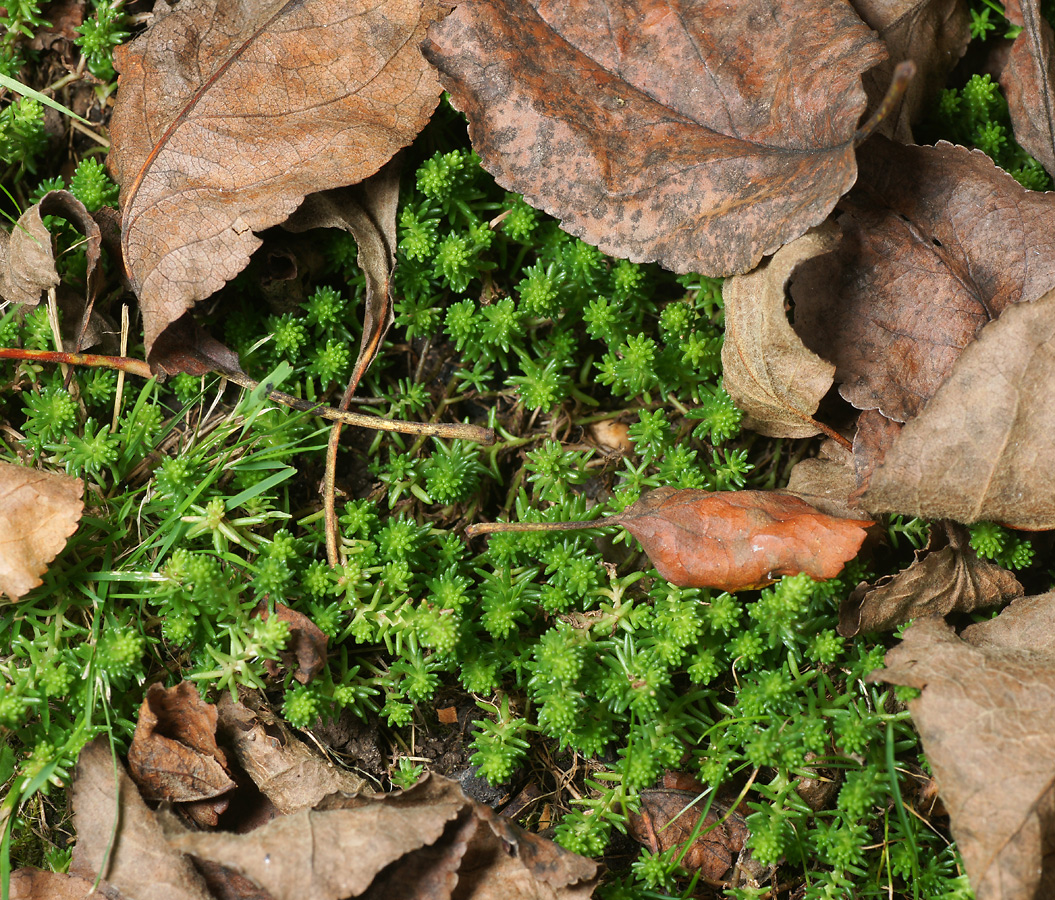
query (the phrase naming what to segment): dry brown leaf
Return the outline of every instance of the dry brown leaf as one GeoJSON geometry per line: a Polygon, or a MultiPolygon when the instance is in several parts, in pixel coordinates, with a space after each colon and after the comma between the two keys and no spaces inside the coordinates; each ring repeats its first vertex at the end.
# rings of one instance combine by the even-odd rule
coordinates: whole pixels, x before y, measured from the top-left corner
{"type": "Polygon", "coordinates": [[[212,900],[207,888],[191,862],[169,846],[152,812],[146,806],[133,782],[120,763],[113,759],[108,742],[103,736],[86,746],[80,753],[73,788],[74,824],[78,837],[69,871],[91,881],[102,871],[103,878],[125,894],[138,900],[212,900]]]}
{"type": "Polygon", "coordinates": [[[762,258],[821,222],[856,178],[853,135],[866,105],[860,75],[886,56],[882,44],[846,3],[835,0],[806,0],[792,4],[769,0],[637,0],[633,3],[586,0],[574,3],[530,0],[478,0],[463,4],[443,22],[431,27],[424,51],[437,68],[456,105],[468,114],[472,144],[499,183],[562,220],[562,227],[611,254],[637,261],[658,261],[674,271],[724,275],[748,271],[762,258]]]}
{"type": "Polygon", "coordinates": [[[1055,285],[1055,195],[1028,192],[982,153],[942,142],[933,147],[901,146],[876,135],[859,150],[860,179],[840,205],[843,238],[836,252],[803,263],[793,279],[791,291],[795,304],[795,329],[809,348],[836,363],[840,393],[858,409],[879,409],[886,417],[902,423],[918,413],[948,375],[963,349],[974,340],[979,330],[1013,304],[1035,301],[1055,285]]]}
{"type": "Polygon", "coordinates": [[[0,594],[6,594],[9,599],[16,600],[43,582],[40,577],[76,530],[84,507],[82,481],[65,475],[45,472],[0,461],[0,594]]]}
{"type": "MultiPolygon", "coordinates": [[[[286,646],[279,654],[281,666],[273,660],[265,660],[265,667],[271,677],[279,678],[282,668],[292,671],[296,680],[301,684],[307,684],[325,667],[327,656],[328,636],[308,617],[281,603],[274,602],[274,615],[288,625],[289,635],[286,646]]],[[[260,600],[250,615],[267,620],[271,614],[266,601],[260,600]]]]}
{"type": "Polygon", "coordinates": [[[911,125],[929,111],[946,83],[947,77],[964,53],[970,40],[970,17],[965,0],[853,0],[853,6],[864,21],[877,32],[888,48],[890,57],[864,74],[864,83],[871,107],[878,105],[883,98],[892,80],[895,62],[906,59],[915,62],[916,72],[905,93],[880,125],[880,132],[903,143],[913,143],[911,125]]]}
{"type": "Polygon", "coordinates": [[[953,612],[967,613],[979,609],[1003,604],[1023,594],[1023,587],[1011,572],[978,556],[970,546],[968,531],[961,526],[943,522],[933,525],[927,547],[916,552],[914,561],[898,574],[880,579],[875,585],[861,584],[840,605],[838,632],[846,638],[858,633],[891,630],[912,619],[932,615],[943,616],[953,612]]]}
{"type": "Polygon", "coordinates": [[[78,876],[27,868],[22,868],[10,873],[10,900],[122,900],[126,896],[103,882],[97,890],[93,890],[93,881],[78,876]]]}
{"type": "Polygon", "coordinates": [[[813,418],[821,400],[833,384],[835,366],[806,348],[789,323],[785,309],[785,286],[795,268],[804,261],[834,249],[840,236],[836,226],[826,223],[787,245],[751,273],[727,279],[722,288],[725,311],[725,337],[722,354],[724,388],[744,414],[744,426],[770,437],[810,437],[822,431],[813,418]]]}
{"type": "Polygon", "coordinates": [[[793,467],[787,486],[789,492],[801,498],[825,514],[838,518],[849,519],[864,519],[867,515],[852,497],[857,487],[853,453],[833,440],[828,438],[819,448],[817,457],[803,460],[793,467]]]}
{"type": "MultiPolygon", "coordinates": [[[[630,836],[651,849],[653,853],[683,846],[691,839],[699,824],[704,801],[698,792],[664,788],[640,791],[640,813],[628,813],[627,825],[630,836]]],[[[738,814],[712,808],[708,811],[698,834],[682,858],[682,866],[690,872],[698,872],[711,882],[722,880],[734,864],[749,834],[746,824],[738,814]]]]}
{"type": "Polygon", "coordinates": [[[681,587],[709,587],[732,592],[771,583],[782,576],[803,572],[820,581],[837,576],[845,563],[856,555],[872,522],[828,517],[800,498],[784,492],[736,491],[713,493],[699,490],[660,488],[645,494],[638,502],[607,523],[623,525],[641,543],[660,575],[681,587]]]}
{"type": "MultiPolygon", "coordinates": [[[[356,794],[366,789],[366,783],[362,778],[323,759],[302,742],[278,719],[261,706],[258,710],[231,700],[228,694],[223,694],[216,707],[219,731],[223,741],[258,788],[282,814],[288,814],[312,808],[324,797],[332,793],[356,794]]],[[[253,705],[253,698],[246,694],[243,699],[253,705]]]]}
{"type": "Polygon", "coordinates": [[[1055,290],[1034,302],[1014,304],[983,330],[978,339],[964,350],[948,378],[918,417],[905,424],[873,474],[861,502],[871,512],[891,512],[928,518],[947,518],[964,524],[987,519],[1030,531],[1055,528],[1055,448],[1052,443],[1055,424],[1055,297],[1055,290]]]}
{"type": "Polygon", "coordinates": [[[1005,7],[1008,18],[1023,29],[1013,44],[1006,64],[1000,73],[1000,84],[1006,95],[1015,139],[1051,173],[1055,173],[1055,33],[1042,15],[1038,0],[1013,0],[1005,7]]]}
{"type": "Polygon", "coordinates": [[[998,618],[968,628],[961,639],[937,617],[919,621],[906,631],[903,642],[886,655],[887,668],[871,674],[870,679],[920,688],[923,695],[908,704],[950,816],[950,825],[978,900],[1028,900],[1055,895],[1055,652],[1055,593],[1014,601],[998,618]]]}
{"type": "Polygon", "coordinates": [[[252,5],[236,0],[186,0],[159,19],[144,35],[114,52],[120,88],[111,124],[112,149],[108,159],[121,189],[124,260],[130,283],[141,301],[148,359],[153,360],[155,342],[169,325],[243,269],[260,241],[255,233],[286,220],[309,194],[357,183],[374,173],[421,130],[439,99],[440,85],[418,50],[426,26],[446,10],[437,0],[391,0],[355,7],[329,0],[268,0],[252,5]]]}
{"type": "Polygon", "coordinates": [[[215,706],[202,700],[195,685],[190,682],[183,682],[170,689],[158,683],[151,685],[141,706],[135,732],[128,753],[129,770],[146,798],[192,805],[184,810],[199,825],[216,826],[219,816],[226,808],[226,800],[203,805],[196,802],[221,797],[237,787],[229,774],[226,757],[216,742],[217,715],[215,706]]]}

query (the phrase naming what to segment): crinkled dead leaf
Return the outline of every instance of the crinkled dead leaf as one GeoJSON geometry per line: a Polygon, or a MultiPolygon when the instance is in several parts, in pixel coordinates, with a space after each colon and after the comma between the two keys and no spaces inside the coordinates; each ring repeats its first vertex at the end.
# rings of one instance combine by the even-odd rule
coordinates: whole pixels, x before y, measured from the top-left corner
{"type": "Polygon", "coordinates": [[[767,436],[800,438],[812,436],[822,431],[813,418],[821,400],[833,384],[835,366],[806,348],[789,323],[785,309],[785,286],[793,271],[803,261],[832,250],[840,238],[836,226],[826,223],[787,245],[751,273],[726,279],[722,288],[725,312],[725,338],[722,349],[723,387],[745,415],[744,426],[767,436]]]}
{"type": "Polygon", "coordinates": [[[941,619],[928,618],[907,629],[902,643],[887,653],[886,668],[871,674],[870,679],[922,689],[922,695],[908,704],[949,815],[951,829],[978,900],[1027,900],[1055,896],[1055,651],[1055,593],[1017,600],[993,620],[969,627],[960,638],[941,619]]]}
{"type": "Polygon", "coordinates": [[[140,900],[212,900],[210,893],[190,860],[169,846],[152,811],[148,808],[121,763],[113,759],[108,741],[101,736],[80,752],[73,788],[74,826],[78,835],[69,872],[92,881],[101,872],[105,880],[130,897],[140,900]]]}
{"type": "Polygon", "coordinates": [[[158,19],[144,35],[114,52],[121,85],[112,119],[110,163],[120,186],[125,267],[142,307],[148,359],[153,360],[154,343],[169,325],[243,269],[260,241],[255,233],[286,220],[308,194],[354,184],[373,174],[421,130],[439,100],[440,86],[418,49],[427,25],[447,9],[436,0],[388,0],[355,8],[328,0],[268,0],[254,5],[235,0],[186,0],[158,19]]]}
{"type": "Polygon", "coordinates": [[[1007,18],[1023,29],[1013,43],[1007,61],[1000,74],[1000,84],[1006,95],[1014,136],[1018,143],[1040,162],[1049,173],[1055,173],[1055,32],[1042,14],[1038,0],[1010,0],[1006,7],[1007,18]]]}
{"type": "Polygon", "coordinates": [[[288,727],[249,694],[244,695],[245,704],[233,701],[228,694],[223,694],[217,704],[218,726],[222,741],[255,784],[280,813],[287,814],[314,807],[321,799],[331,793],[356,794],[366,789],[366,782],[359,776],[324,759],[295,737],[288,727]]]}
{"type": "Polygon", "coordinates": [[[859,150],[859,182],[840,204],[843,239],[835,252],[807,261],[798,269],[790,288],[795,304],[795,329],[808,347],[836,363],[840,393],[858,409],[878,409],[887,417],[902,423],[918,413],[948,375],[963,349],[974,340],[979,330],[1013,304],[1035,301],[1055,285],[1055,195],[1028,192],[984,154],[942,142],[933,147],[901,146],[876,135],[859,150]]]}
{"type": "Polygon", "coordinates": [[[861,584],[840,605],[838,632],[847,638],[859,633],[891,630],[912,619],[932,615],[943,616],[953,612],[965,613],[1002,604],[1022,595],[1023,587],[1011,572],[978,556],[970,545],[968,532],[964,527],[943,521],[932,526],[930,539],[925,549],[916,552],[914,561],[905,569],[895,575],[882,578],[875,585],[861,584]]]}
{"type": "Polygon", "coordinates": [[[784,492],[743,491],[715,492],[667,487],[650,491],[623,513],[607,522],[624,526],[641,543],[657,571],[670,582],[683,587],[714,588],[731,592],[766,585],[784,576],[804,572],[818,581],[835,577],[860,548],[871,521],[839,519],[825,515],[800,498],[784,492]]]}
{"type": "Polygon", "coordinates": [[[84,506],[83,498],[84,486],[81,480],[67,476],[0,462],[0,594],[4,594],[11,600],[17,600],[30,590],[42,583],[41,576],[78,526],[84,506]]]}
{"type": "Polygon", "coordinates": [[[822,221],[857,177],[853,138],[866,102],[860,75],[886,56],[883,45],[845,2],[808,0],[791,4],[769,0],[645,0],[632,4],[603,0],[557,3],[522,0],[474,0],[431,28],[424,52],[437,68],[456,105],[468,115],[473,146],[498,182],[559,219],[565,229],[614,255],[637,261],[657,261],[674,271],[726,275],[750,270],[759,260],[822,221]]]}
{"type": "Polygon", "coordinates": [[[202,700],[195,685],[190,682],[183,682],[169,689],[158,683],[151,685],[141,706],[135,732],[128,753],[130,773],[147,799],[192,805],[186,811],[197,824],[214,826],[227,803],[198,805],[198,801],[221,797],[237,787],[230,776],[226,756],[216,742],[217,716],[216,707],[202,700]]]}
{"type": "Polygon", "coordinates": [[[964,524],[987,519],[1025,530],[1055,529],[1055,445],[1052,441],[1055,423],[1055,290],[1032,302],[1013,304],[963,352],[949,375],[920,415],[903,427],[872,476],[861,504],[872,513],[891,512],[928,518],[947,518],[964,524]]]}
{"type": "Polygon", "coordinates": [[[891,82],[896,61],[908,59],[915,63],[916,73],[906,91],[879,127],[880,132],[904,143],[913,143],[912,125],[929,112],[946,83],[947,77],[964,53],[970,40],[970,17],[965,0],[853,0],[853,6],[862,19],[877,32],[888,48],[889,57],[864,74],[864,84],[871,107],[880,104],[891,82]]]}

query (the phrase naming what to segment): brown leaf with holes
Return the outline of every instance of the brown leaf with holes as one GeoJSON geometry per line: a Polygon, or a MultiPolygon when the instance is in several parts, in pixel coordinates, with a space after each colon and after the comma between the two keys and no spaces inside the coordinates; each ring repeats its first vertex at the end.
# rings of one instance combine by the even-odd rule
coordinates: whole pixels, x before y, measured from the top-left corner
{"type": "Polygon", "coordinates": [[[687,841],[692,841],[682,858],[682,866],[691,873],[699,872],[707,880],[713,882],[722,880],[736,862],[749,834],[745,821],[737,813],[711,806],[700,825],[701,813],[707,801],[702,793],[676,789],[662,788],[640,791],[640,813],[628,813],[627,822],[629,835],[656,853],[684,846],[687,841]]]}
{"type": "Polygon", "coordinates": [[[927,547],[915,553],[915,560],[905,569],[893,576],[886,576],[874,585],[859,585],[840,605],[838,632],[846,638],[860,633],[891,630],[912,619],[930,615],[943,616],[953,612],[969,613],[975,610],[1000,605],[1022,595],[1023,587],[1011,572],[978,556],[970,545],[968,532],[964,527],[947,522],[933,524],[927,547]]]}
{"type": "Polygon", "coordinates": [[[128,754],[130,772],[146,799],[188,804],[183,810],[199,825],[215,826],[227,803],[224,799],[203,803],[230,793],[236,786],[230,775],[226,756],[216,742],[217,716],[216,707],[202,700],[195,685],[190,682],[182,682],[169,690],[159,683],[151,685],[140,708],[138,721],[128,754]]]}
{"type": "Polygon", "coordinates": [[[602,522],[621,525],[640,541],[656,569],[667,580],[682,587],[713,588],[732,592],[769,584],[783,576],[804,572],[816,580],[832,579],[858,551],[872,522],[833,518],[822,513],[803,500],[786,492],[740,491],[718,492],[664,487],[649,492],[620,515],[602,522]]]}
{"type": "Polygon", "coordinates": [[[1034,302],[1012,304],[998,320],[986,326],[977,340],[965,349],[945,381],[919,416],[904,425],[874,472],[860,502],[872,513],[888,511],[927,518],[945,518],[964,523],[990,519],[1023,530],[1055,529],[1055,446],[1052,442],[1055,426],[1055,299],[1054,290],[1034,302]]]}
{"type": "Polygon", "coordinates": [[[11,600],[17,600],[30,590],[42,583],[41,576],[78,526],[84,506],[82,480],[67,476],[0,462],[0,594],[4,594],[11,600]]]}
{"type": "Polygon", "coordinates": [[[836,252],[803,263],[793,278],[791,291],[795,304],[795,329],[809,348],[834,362],[841,395],[859,409],[878,409],[888,418],[902,423],[919,413],[950,372],[963,349],[974,340],[979,330],[1011,305],[1035,301],[1055,285],[1055,195],[1028,192],[982,153],[942,142],[933,147],[902,146],[876,136],[859,150],[860,179],[840,205],[843,238],[836,252]]]}
{"type": "Polygon", "coordinates": [[[328,0],[269,0],[253,5],[234,0],[186,0],[158,19],[144,35],[114,52],[120,87],[111,123],[112,146],[109,162],[120,185],[124,258],[128,278],[142,305],[148,359],[152,361],[155,342],[167,327],[243,269],[260,241],[255,233],[286,220],[309,194],[355,184],[373,174],[420,132],[440,98],[440,85],[418,49],[427,25],[447,11],[439,0],[388,0],[355,8],[328,0]]]}
{"type": "Polygon", "coordinates": [[[839,230],[827,222],[787,245],[751,273],[726,279],[722,288],[725,312],[725,337],[722,354],[724,388],[744,414],[744,426],[767,436],[800,438],[813,436],[821,431],[813,417],[821,400],[833,384],[835,366],[806,348],[789,323],[785,309],[785,286],[795,268],[804,261],[833,250],[839,239],[839,230]]]}
{"type": "Polygon", "coordinates": [[[927,114],[945,86],[947,78],[966,50],[970,39],[970,17],[965,0],[853,0],[853,6],[862,19],[877,32],[888,48],[889,57],[864,74],[864,85],[871,105],[875,106],[882,100],[892,79],[895,64],[902,60],[912,60],[916,67],[916,73],[903,96],[880,125],[880,132],[903,143],[914,143],[911,125],[927,114]]]}
{"type": "Polygon", "coordinates": [[[1007,62],[1000,74],[1000,84],[1006,95],[1015,139],[1051,173],[1055,173],[1055,32],[1042,14],[1038,0],[1012,0],[1005,7],[1009,20],[1023,29],[1013,42],[1007,62]]]}
{"type": "Polygon", "coordinates": [[[792,4],[771,0],[638,0],[632,3],[591,0],[557,3],[534,0],[478,0],[461,4],[451,16],[430,28],[424,52],[437,68],[456,105],[468,115],[473,146],[499,183],[562,220],[562,227],[615,256],[658,262],[674,271],[726,275],[742,272],[823,220],[856,177],[853,137],[866,103],[860,75],[886,56],[882,44],[844,1],[806,0],[792,4]]]}
{"type": "Polygon", "coordinates": [[[1055,896],[1055,651],[1055,593],[1016,600],[995,619],[968,627],[960,637],[939,618],[927,618],[907,629],[902,643],[887,653],[886,668],[873,672],[869,679],[919,688],[923,695],[908,704],[949,815],[951,828],[978,900],[1025,900],[1055,896]]]}

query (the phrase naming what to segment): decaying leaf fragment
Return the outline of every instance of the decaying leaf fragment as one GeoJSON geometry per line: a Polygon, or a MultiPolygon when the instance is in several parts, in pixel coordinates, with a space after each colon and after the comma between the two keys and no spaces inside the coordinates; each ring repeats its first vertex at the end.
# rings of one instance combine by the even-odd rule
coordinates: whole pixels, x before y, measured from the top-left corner
{"type": "Polygon", "coordinates": [[[785,309],[785,285],[796,267],[805,260],[833,250],[839,239],[839,230],[833,225],[826,223],[782,248],[769,260],[750,273],[726,279],[722,288],[725,312],[725,337],[722,350],[723,384],[730,397],[745,414],[744,426],[770,437],[810,437],[822,431],[813,418],[821,399],[833,384],[835,366],[806,348],[788,321],[785,309]]]}
{"type": "Polygon", "coordinates": [[[472,144],[498,182],[560,219],[564,228],[615,256],[658,262],[675,271],[727,275],[750,270],[761,258],[821,222],[856,178],[853,136],[866,103],[860,75],[886,56],[882,44],[844,1],[804,0],[791,4],[773,0],[644,0],[631,4],[601,0],[551,3],[540,0],[474,0],[431,28],[424,52],[440,71],[443,84],[469,119],[472,144]]]}
{"type": "Polygon", "coordinates": [[[373,174],[421,130],[440,98],[439,83],[418,49],[427,25],[447,9],[437,0],[389,0],[360,6],[317,0],[247,4],[238,0],[186,0],[161,17],[144,35],[114,52],[121,85],[111,124],[112,149],[108,160],[121,187],[122,235],[126,272],[142,306],[148,360],[153,360],[154,343],[169,325],[243,269],[260,242],[255,233],[286,220],[308,194],[354,184],[373,174]]]}
{"type": "Polygon", "coordinates": [[[708,587],[732,592],[768,584],[784,576],[804,572],[816,580],[833,579],[857,553],[866,535],[865,528],[873,523],[869,521],[838,519],[826,515],[789,493],[752,491],[714,492],[660,488],[648,493],[614,520],[639,540],[662,577],[682,587],[708,587]]]}
{"type": "Polygon", "coordinates": [[[1029,531],[1055,528],[1055,443],[1055,403],[1055,294],[1055,290],[1032,302],[1013,304],[964,350],[948,377],[920,415],[904,426],[873,474],[861,504],[872,513],[890,511],[927,518],[948,518],[965,524],[986,519],[1029,531]]]}
{"type": "Polygon", "coordinates": [[[40,576],[76,530],[84,507],[82,481],[65,475],[45,472],[7,463],[0,462],[0,593],[15,601],[42,582],[40,576]]]}
{"type": "Polygon", "coordinates": [[[978,556],[970,546],[967,529],[949,522],[934,523],[926,549],[916,552],[914,563],[895,575],[883,578],[875,585],[861,584],[840,606],[838,632],[847,638],[859,633],[890,630],[912,619],[932,615],[943,616],[953,612],[967,613],[979,609],[999,605],[1022,595],[1023,587],[1011,572],[978,556]]]}
{"type": "Polygon", "coordinates": [[[908,704],[950,817],[950,825],[978,900],[1028,900],[1055,895],[1055,651],[1055,593],[1016,600],[995,619],[969,627],[959,638],[941,619],[928,618],[907,629],[903,642],[886,655],[887,668],[873,672],[869,679],[920,688],[923,695],[908,704]]]}
{"type": "Polygon", "coordinates": [[[1015,139],[1051,173],[1055,172],[1055,33],[1041,12],[1040,3],[1035,0],[1009,0],[1005,8],[1008,19],[1023,29],[1013,42],[1006,64],[1000,74],[1000,83],[1006,94],[1015,139]]]}

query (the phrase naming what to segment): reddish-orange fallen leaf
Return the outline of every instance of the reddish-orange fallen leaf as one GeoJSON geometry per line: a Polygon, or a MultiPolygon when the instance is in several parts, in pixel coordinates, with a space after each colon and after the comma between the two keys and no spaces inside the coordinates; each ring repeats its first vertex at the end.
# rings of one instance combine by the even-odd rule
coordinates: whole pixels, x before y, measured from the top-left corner
{"type": "Polygon", "coordinates": [[[82,480],[67,476],[0,462],[0,593],[15,601],[42,582],[40,576],[76,530],[84,507],[82,480]]]}
{"type": "Polygon", "coordinates": [[[426,26],[447,9],[437,0],[389,0],[352,7],[326,0],[245,4],[239,0],[191,0],[166,11],[144,35],[114,52],[121,85],[111,124],[110,164],[120,185],[124,258],[128,278],[140,299],[149,361],[158,336],[198,301],[210,295],[245,267],[259,240],[255,233],[286,220],[308,194],[357,183],[374,173],[421,130],[439,99],[440,85],[418,49],[426,26]]]}
{"type": "Polygon", "coordinates": [[[424,52],[437,67],[457,106],[468,114],[472,144],[499,183],[561,219],[564,228],[612,254],[637,261],[656,260],[674,271],[724,275],[747,271],[760,259],[822,221],[855,179],[854,133],[866,104],[860,76],[887,55],[881,43],[844,0],[674,0],[543,2],[539,0],[473,0],[430,29],[424,52]]]}
{"type": "Polygon", "coordinates": [[[680,586],[736,591],[766,585],[783,576],[804,573],[817,580],[834,578],[859,550],[871,521],[839,519],[823,514],[803,500],[788,493],[751,491],[715,492],[661,488],[646,494],[635,504],[614,519],[638,539],[661,576],[680,586]]]}

